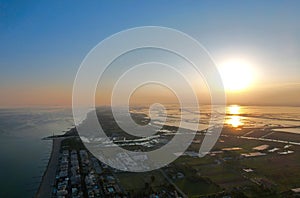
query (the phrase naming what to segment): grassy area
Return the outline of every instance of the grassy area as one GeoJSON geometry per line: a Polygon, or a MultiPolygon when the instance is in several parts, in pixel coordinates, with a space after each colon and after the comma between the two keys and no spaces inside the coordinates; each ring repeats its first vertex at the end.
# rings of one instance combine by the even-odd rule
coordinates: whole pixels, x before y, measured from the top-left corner
{"type": "Polygon", "coordinates": [[[228,166],[224,165],[225,164],[221,164],[219,165],[218,165],[210,167],[205,167],[201,168],[201,174],[204,176],[209,178],[214,182],[222,187],[222,188],[231,190],[233,188],[237,186],[246,185],[251,183],[241,176],[240,171],[228,166]]]}
{"type": "Polygon", "coordinates": [[[184,177],[182,178],[178,178],[174,179],[174,183],[184,192],[190,197],[191,196],[203,195],[208,194],[220,192],[222,190],[219,186],[212,182],[209,178],[205,177],[204,177],[195,170],[190,168],[191,167],[185,166],[183,167],[181,166],[179,171],[184,173],[184,177]]]}
{"type": "Polygon", "coordinates": [[[161,189],[163,186],[168,185],[167,181],[165,179],[162,174],[158,171],[150,171],[152,172],[138,173],[122,172],[117,174],[117,176],[120,182],[127,192],[129,192],[134,193],[134,194],[143,192],[146,190],[152,189],[154,191],[161,189]]]}
{"type": "MultiPolygon", "coordinates": [[[[194,181],[190,182],[189,175],[192,170],[192,174],[198,174],[203,178],[207,178],[217,185],[229,192],[238,188],[248,197],[279,197],[280,193],[287,191],[291,189],[300,187],[300,174],[299,170],[300,158],[299,154],[300,150],[300,146],[293,146],[288,150],[293,150],[295,153],[287,155],[279,155],[277,152],[273,153],[268,153],[266,150],[267,155],[258,157],[246,158],[240,158],[240,153],[245,153],[254,152],[253,147],[265,144],[269,145],[271,149],[276,147],[281,149],[280,151],[284,150],[283,148],[286,144],[275,142],[266,142],[259,140],[253,140],[241,139],[234,136],[236,130],[232,130],[231,136],[219,138],[223,141],[219,141],[212,150],[220,150],[223,148],[238,147],[242,150],[224,152],[215,156],[206,156],[202,158],[195,158],[187,156],[183,156],[176,160],[173,164],[185,174],[188,176],[185,179],[174,181],[182,190],[192,196],[206,192],[205,190],[201,189],[202,184],[194,181]],[[271,187],[267,189],[250,180],[254,178],[259,178],[270,183],[271,187]],[[250,168],[255,171],[252,173],[245,173],[242,168],[250,168]],[[231,158],[228,160],[223,160],[226,158],[231,158]]],[[[239,134],[243,134],[243,132],[238,131],[239,134]]]]}
{"type": "Polygon", "coordinates": [[[195,158],[187,156],[182,156],[177,159],[172,164],[182,165],[186,165],[184,164],[191,166],[204,165],[208,165],[214,163],[214,159],[209,156],[206,156],[202,158],[195,157],[195,158]]]}
{"type": "Polygon", "coordinates": [[[300,173],[299,171],[300,157],[295,154],[292,154],[284,156],[279,156],[275,154],[272,156],[261,157],[254,159],[246,159],[240,162],[245,166],[250,167],[255,170],[255,175],[267,178],[275,183],[277,191],[281,192],[288,190],[292,188],[296,188],[300,186],[300,173]]]}
{"type": "Polygon", "coordinates": [[[207,181],[199,179],[193,179],[188,176],[186,178],[175,181],[175,184],[184,192],[190,197],[209,194],[214,193],[221,191],[221,189],[216,185],[212,183],[207,183],[207,181]]]}

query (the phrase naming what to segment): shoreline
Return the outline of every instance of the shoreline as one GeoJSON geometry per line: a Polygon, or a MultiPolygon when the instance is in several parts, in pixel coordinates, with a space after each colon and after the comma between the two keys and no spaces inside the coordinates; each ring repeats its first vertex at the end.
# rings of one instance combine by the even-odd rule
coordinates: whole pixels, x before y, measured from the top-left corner
{"type": "Polygon", "coordinates": [[[48,164],[44,173],[38,189],[34,196],[36,198],[42,197],[40,198],[52,197],[52,187],[55,181],[56,171],[57,166],[58,164],[59,156],[59,152],[61,144],[61,141],[66,138],[53,138],[52,141],[52,148],[51,155],[49,159],[48,164]]]}
{"type": "MultiPolygon", "coordinates": [[[[53,186],[55,182],[56,176],[57,167],[59,162],[59,157],[60,153],[61,143],[64,139],[75,137],[79,136],[78,135],[75,127],[74,127],[62,135],[45,137],[43,140],[52,140],[52,149],[50,157],[46,168],[43,175],[39,186],[37,191],[34,196],[35,198],[39,198],[39,197],[43,198],[52,197],[53,190],[53,186]]],[[[259,141],[278,142],[288,144],[296,145],[300,145],[300,142],[296,142],[279,140],[264,138],[250,137],[241,135],[235,137],[245,139],[251,139],[259,141]]],[[[176,128],[175,126],[165,125],[165,127],[170,128],[176,128]]],[[[280,129],[291,128],[289,127],[275,127],[280,129]]],[[[263,130],[265,128],[262,128],[258,127],[253,129],[259,129],[263,130]]],[[[199,131],[197,132],[202,132],[206,130],[208,130],[208,127],[207,129],[199,131]]],[[[271,131],[274,129],[270,127],[271,131]]],[[[283,133],[279,131],[278,131],[277,133],[283,133]]],[[[184,192],[182,195],[184,196],[184,192]]],[[[298,128],[299,126],[295,127],[298,128]]],[[[185,129],[188,130],[190,129],[185,129]]]]}
{"type": "Polygon", "coordinates": [[[61,143],[64,139],[70,138],[76,136],[76,128],[74,127],[62,135],[52,136],[42,138],[42,140],[52,140],[52,148],[50,157],[46,168],[42,177],[42,179],[38,188],[34,196],[36,198],[41,198],[52,197],[52,186],[54,185],[56,174],[57,166],[58,166],[61,143]]]}

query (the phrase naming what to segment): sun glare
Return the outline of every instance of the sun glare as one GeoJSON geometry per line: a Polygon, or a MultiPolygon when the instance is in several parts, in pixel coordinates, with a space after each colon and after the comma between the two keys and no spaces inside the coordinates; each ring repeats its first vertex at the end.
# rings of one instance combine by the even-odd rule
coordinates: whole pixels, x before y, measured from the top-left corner
{"type": "Polygon", "coordinates": [[[240,106],[236,105],[231,105],[233,106],[229,106],[228,109],[229,114],[237,115],[240,114],[240,106]]]}
{"type": "Polygon", "coordinates": [[[228,119],[227,124],[231,125],[232,127],[236,128],[243,125],[242,121],[240,116],[231,116],[229,120],[228,119]]]}
{"type": "Polygon", "coordinates": [[[249,87],[251,84],[253,80],[253,72],[251,66],[247,61],[238,59],[234,59],[234,60],[227,61],[220,65],[219,69],[224,85],[225,89],[228,91],[242,91],[249,87]]]}
{"type": "Polygon", "coordinates": [[[229,114],[228,118],[227,119],[226,124],[227,124],[235,128],[239,127],[243,125],[242,118],[243,117],[239,116],[241,113],[241,107],[237,105],[232,105],[227,107],[227,114],[229,114]]]}

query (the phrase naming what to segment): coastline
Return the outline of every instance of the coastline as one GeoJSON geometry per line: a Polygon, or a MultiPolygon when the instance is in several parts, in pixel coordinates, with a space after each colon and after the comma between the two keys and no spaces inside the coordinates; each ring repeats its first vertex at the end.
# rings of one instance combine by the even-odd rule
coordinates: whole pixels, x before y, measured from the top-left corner
{"type": "Polygon", "coordinates": [[[59,158],[59,153],[61,142],[64,138],[53,138],[52,141],[52,148],[51,155],[49,159],[48,164],[44,173],[39,187],[34,197],[37,198],[41,197],[42,198],[51,197],[52,193],[52,187],[54,183],[56,174],[56,169],[58,164],[59,158]]]}
{"type": "MultiPolygon", "coordinates": [[[[285,145],[296,145],[300,145],[300,141],[297,137],[298,142],[293,139],[293,134],[284,139],[281,140],[283,132],[279,131],[280,132],[272,131],[274,127],[260,127],[246,128],[232,127],[225,125],[223,133],[220,137],[227,139],[225,142],[229,141],[228,148],[233,143],[250,140],[257,141],[257,144],[261,144],[262,142],[266,142],[275,148],[279,147],[283,149],[285,145]],[[283,145],[276,145],[281,142],[283,145]]],[[[52,149],[48,164],[44,173],[41,180],[40,185],[34,197],[52,197],[53,193],[53,185],[55,184],[56,174],[57,168],[59,163],[60,151],[62,141],[68,138],[77,137],[79,136],[75,127],[68,131],[63,135],[51,136],[43,138],[45,140],[52,140],[52,149]]],[[[163,174],[169,183],[173,185],[178,193],[185,197],[184,190],[178,187],[170,180],[163,174]]],[[[166,125],[162,125],[163,129],[166,129],[172,131],[176,129],[176,126],[166,125]]],[[[275,127],[283,130],[290,127],[283,126],[279,126],[275,127]]],[[[245,149],[251,153],[251,142],[250,146],[245,149]]],[[[202,136],[206,133],[202,131],[198,131],[202,136]]],[[[219,145],[219,150],[225,146],[223,145],[219,145]]],[[[225,144],[223,139],[223,142],[219,142],[219,144],[225,144]]],[[[293,128],[297,128],[300,126],[293,126],[293,128]]],[[[197,143],[195,140],[195,144],[199,144],[199,139],[197,143]]],[[[223,159],[221,156],[217,158],[223,159]]],[[[110,121],[107,118],[106,122],[110,121]]],[[[279,156],[283,154],[278,153],[279,156]]],[[[235,156],[231,157],[234,159],[235,156]]]]}

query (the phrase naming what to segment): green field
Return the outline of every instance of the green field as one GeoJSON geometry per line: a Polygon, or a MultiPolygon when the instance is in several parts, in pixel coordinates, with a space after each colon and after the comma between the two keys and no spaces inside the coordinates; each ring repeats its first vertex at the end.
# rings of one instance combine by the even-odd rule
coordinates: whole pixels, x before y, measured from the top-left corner
{"type": "Polygon", "coordinates": [[[126,191],[131,193],[132,194],[138,194],[142,193],[146,191],[156,191],[161,190],[163,186],[167,186],[168,184],[164,177],[163,176],[159,171],[150,171],[152,172],[138,173],[122,172],[117,174],[117,177],[122,185],[126,191]]]}

